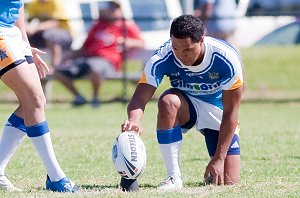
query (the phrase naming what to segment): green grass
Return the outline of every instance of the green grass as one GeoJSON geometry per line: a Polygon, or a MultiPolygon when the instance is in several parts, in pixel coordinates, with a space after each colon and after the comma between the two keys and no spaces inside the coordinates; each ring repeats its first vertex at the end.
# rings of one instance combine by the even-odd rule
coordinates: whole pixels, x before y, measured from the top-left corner
{"type": "Polygon", "coordinates": [[[244,69],[246,84],[246,94],[248,98],[275,98],[279,99],[290,98],[300,98],[299,85],[300,73],[300,69],[299,65],[300,61],[300,46],[293,47],[266,47],[243,49],[241,51],[242,57],[244,64],[244,69]]]}
{"type": "MultiPolygon", "coordinates": [[[[203,186],[202,179],[205,167],[209,160],[205,145],[203,136],[194,130],[184,136],[181,153],[181,166],[185,187],[182,191],[171,193],[158,193],[156,188],[166,175],[155,133],[156,116],[157,110],[155,101],[151,101],[148,105],[143,120],[144,133],[142,137],[146,145],[148,158],[146,170],[138,179],[142,189],[137,193],[123,193],[118,190],[119,177],[112,164],[111,155],[112,145],[120,130],[120,125],[126,117],[126,105],[116,102],[109,103],[110,99],[122,93],[122,84],[118,82],[105,82],[101,91],[100,97],[106,102],[99,109],[93,109],[88,105],[81,108],[71,108],[68,102],[72,97],[58,82],[54,82],[52,99],[64,103],[53,103],[52,107],[46,109],[54,147],[59,163],[68,176],[72,179],[81,187],[81,191],[75,195],[52,193],[45,190],[45,170],[32,144],[27,138],[17,151],[5,171],[16,186],[23,189],[23,193],[14,193],[0,192],[0,197],[300,197],[300,154],[299,150],[300,134],[300,105],[299,100],[300,96],[299,87],[300,71],[299,62],[300,46],[292,48],[265,48],[241,49],[242,55],[245,64],[246,84],[245,98],[240,108],[242,162],[241,183],[233,186],[203,186]]],[[[0,82],[0,123],[2,127],[17,104],[11,102],[14,98],[12,93],[0,82]]],[[[78,87],[87,98],[91,95],[89,84],[85,81],[77,81],[78,87]]],[[[157,97],[169,84],[165,81],[156,95],[157,97]]],[[[129,85],[128,92],[128,98],[133,93],[134,85],[129,85]]]]}
{"type": "MultiPolygon", "coordinates": [[[[298,103],[283,104],[279,103],[243,103],[241,107],[240,118],[242,130],[241,134],[242,160],[241,183],[234,186],[203,186],[202,182],[203,172],[209,159],[205,146],[203,136],[194,130],[184,136],[181,154],[181,164],[185,187],[181,192],[162,194],[156,191],[156,187],[165,177],[165,171],[155,134],[156,104],[153,100],[148,106],[143,120],[144,132],[142,136],[146,146],[148,159],[146,170],[139,178],[141,188],[140,192],[132,194],[136,197],[180,197],[184,196],[195,197],[300,197],[300,183],[299,179],[300,171],[300,157],[299,150],[300,134],[299,117],[300,107],[298,103]]],[[[132,196],[121,192],[117,188],[119,177],[113,166],[111,159],[111,150],[114,139],[119,133],[120,125],[125,117],[125,107],[119,103],[107,104],[98,109],[93,109],[89,106],[78,108],[72,108],[67,104],[57,104],[46,110],[50,126],[55,152],[62,167],[69,176],[81,187],[81,191],[74,196],[81,197],[105,197],[132,196]]],[[[9,165],[6,172],[17,187],[24,189],[23,193],[10,193],[0,192],[0,196],[18,197],[22,196],[26,197],[33,196],[43,197],[47,196],[62,197],[67,196],[49,192],[44,189],[45,177],[45,171],[37,154],[30,141],[26,139],[14,156],[9,165]]],[[[1,117],[0,121],[2,125],[12,110],[13,104],[9,105],[0,105],[1,117]]]]}

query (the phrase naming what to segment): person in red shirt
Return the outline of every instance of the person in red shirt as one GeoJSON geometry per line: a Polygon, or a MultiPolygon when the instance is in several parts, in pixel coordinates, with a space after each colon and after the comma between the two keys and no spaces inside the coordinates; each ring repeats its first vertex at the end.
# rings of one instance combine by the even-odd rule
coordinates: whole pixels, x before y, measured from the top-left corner
{"type": "Polygon", "coordinates": [[[99,106],[100,102],[98,98],[99,89],[101,85],[102,80],[104,80],[106,75],[114,75],[114,74],[122,71],[123,54],[125,47],[126,50],[136,48],[144,48],[144,42],[140,35],[140,29],[132,20],[124,20],[119,2],[113,1],[110,2],[103,2],[99,9],[100,11],[100,16],[98,21],[94,24],[89,32],[87,37],[80,50],[76,51],[68,58],[64,62],[57,70],[55,74],[55,78],[62,82],[66,87],[75,97],[72,103],[75,106],[81,105],[87,103],[87,100],[81,95],[73,84],[73,80],[82,77],[88,77],[92,84],[93,88],[93,98],[91,102],[94,107],[99,106]]]}

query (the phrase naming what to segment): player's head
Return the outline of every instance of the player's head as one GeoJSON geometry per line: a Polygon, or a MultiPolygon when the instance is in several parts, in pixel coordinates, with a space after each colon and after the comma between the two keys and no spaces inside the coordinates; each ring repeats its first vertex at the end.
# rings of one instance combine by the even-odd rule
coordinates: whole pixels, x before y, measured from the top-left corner
{"type": "Polygon", "coordinates": [[[201,53],[202,43],[203,43],[204,27],[202,21],[198,18],[192,15],[181,15],[173,20],[170,31],[170,35],[171,37],[173,50],[177,58],[185,65],[189,66],[194,64],[198,60],[201,53]]]}
{"type": "Polygon", "coordinates": [[[170,35],[178,39],[182,39],[189,38],[194,42],[199,42],[204,34],[204,26],[201,20],[198,18],[192,15],[181,15],[173,20],[172,25],[171,23],[170,35]]]}

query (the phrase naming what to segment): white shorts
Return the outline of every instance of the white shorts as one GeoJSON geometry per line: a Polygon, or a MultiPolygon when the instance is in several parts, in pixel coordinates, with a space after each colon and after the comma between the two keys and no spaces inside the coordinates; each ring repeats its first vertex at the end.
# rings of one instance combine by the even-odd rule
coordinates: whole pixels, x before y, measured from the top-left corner
{"type": "MultiPolygon", "coordinates": [[[[186,94],[183,95],[188,98],[192,104],[196,112],[196,122],[194,126],[196,130],[202,133],[203,131],[201,130],[206,129],[211,129],[219,131],[220,129],[221,121],[222,123],[223,110],[218,107],[211,104],[195,98],[186,94]]],[[[240,130],[239,123],[236,128],[234,133],[238,135],[240,130]]],[[[188,132],[190,128],[186,128],[182,127],[182,133],[186,133],[188,132]]]]}
{"type": "Polygon", "coordinates": [[[196,112],[196,122],[194,126],[198,131],[202,131],[201,130],[206,128],[210,129],[217,130],[219,131],[222,120],[223,110],[219,108],[218,107],[208,103],[187,95],[184,96],[188,97],[193,105],[196,112]]]}
{"type": "MultiPolygon", "coordinates": [[[[222,120],[223,110],[213,105],[185,94],[184,95],[187,99],[190,106],[192,105],[194,107],[190,107],[190,120],[187,125],[181,126],[182,133],[187,133],[190,128],[194,127],[205,136],[205,139],[209,155],[214,156],[218,143],[219,133],[220,127],[222,120]]],[[[240,128],[238,123],[235,130],[233,137],[226,155],[240,155],[240,141],[239,136],[240,128]]]]}
{"type": "Polygon", "coordinates": [[[12,68],[13,68],[18,65],[25,61],[26,61],[26,56],[28,56],[32,57],[31,49],[29,43],[23,41],[21,31],[15,26],[11,28],[0,27],[0,77],[7,71],[12,68]]]}

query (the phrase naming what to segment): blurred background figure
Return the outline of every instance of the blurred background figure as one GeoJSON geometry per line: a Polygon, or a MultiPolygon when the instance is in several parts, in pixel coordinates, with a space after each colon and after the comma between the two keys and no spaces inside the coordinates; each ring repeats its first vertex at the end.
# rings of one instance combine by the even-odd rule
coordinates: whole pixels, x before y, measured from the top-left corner
{"type": "Polygon", "coordinates": [[[105,2],[100,2],[99,7],[100,16],[98,21],[94,24],[89,32],[87,37],[82,46],[78,51],[74,51],[63,63],[58,69],[54,77],[59,80],[74,96],[72,103],[75,107],[87,103],[87,100],[81,95],[73,84],[73,80],[78,78],[87,77],[91,82],[93,89],[93,94],[91,103],[93,107],[97,107],[101,104],[99,98],[98,100],[99,90],[102,82],[106,76],[116,74],[122,72],[122,63],[125,59],[124,55],[124,51],[140,48],[144,48],[144,42],[141,37],[139,27],[132,21],[124,20],[121,8],[118,1],[109,1],[105,2]]]}
{"type": "Polygon", "coordinates": [[[27,31],[28,37],[30,42],[33,47],[44,48],[48,48],[50,52],[50,65],[54,68],[61,64],[63,52],[64,50],[69,49],[72,43],[72,37],[71,30],[66,14],[63,3],[59,0],[32,0],[28,5],[27,9],[28,15],[28,19],[29,23],[27,26],[27,31]]]}
{"type": "Polygon", "coordinates": [[[196,0],[194,8],[194,15],[199,18],[203,21],[207,31],[207,35],[224,40],[234,45],[235,45],[234,40],[234,34],[237,28],[237,0],[196,0]]]}

